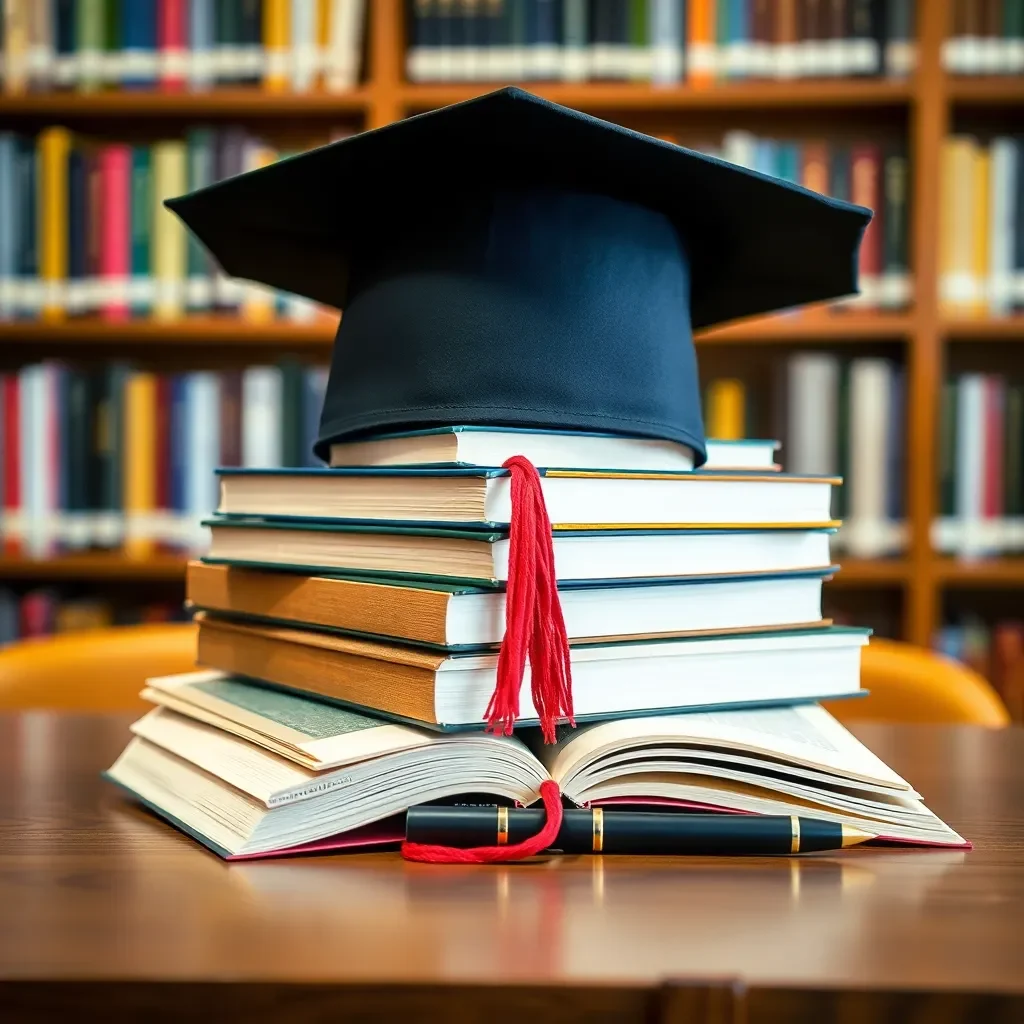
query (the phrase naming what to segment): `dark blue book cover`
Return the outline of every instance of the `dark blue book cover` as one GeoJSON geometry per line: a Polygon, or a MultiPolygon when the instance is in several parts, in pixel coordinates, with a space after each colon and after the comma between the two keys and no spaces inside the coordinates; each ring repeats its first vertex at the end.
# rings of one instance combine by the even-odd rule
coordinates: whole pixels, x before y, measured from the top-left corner
{"type": "Polygon", "coordinates": [[[74,58],[76,47],[76,19],[75,0],[54,0],[52,11],[53,17],[53,36],[55,60],[54,82],[58,86],[66,87],[73,84],[74,58]]]}
{"type": "Polygon", "coordinates": [[[37,153],[34,139],[19,136],[17,141],[16,156],[15,192],[20,213],[18,218],[17,263],[17,274],[23,286],[21,307],[18,312],[20,316],[34,317],[38,311],[25,293],[25,285],[34,293],[38,278],[37,217],[36,185],[37,179],[37,153]]]}
{"type": "Polygon", "coordinates": [[[125,88],[136,89],[152,87],[157,77],[156,51],[157,47],[157,0],[125,0],[121,8],[124,70],[123,83],[125,88]]]}
{"type": "Polygon", "coordinates": [[[68,236],[67,246],[69,287],[68,292],[68,313],[83,312],[85,286],[88,273],[86,228],[87,202],[87,179],[85,157],[80,149],[71,149],[68,161],[68,236]]]}
{"type": "Polygon", "coordinates": [[[170,391],[170,411],[169,506],[172,511],[182,513],[187,512],[185,488],[185,481],[187,469],[187,454],[188,433],[187,374],[177,373],[172,376],[170,391]]]}

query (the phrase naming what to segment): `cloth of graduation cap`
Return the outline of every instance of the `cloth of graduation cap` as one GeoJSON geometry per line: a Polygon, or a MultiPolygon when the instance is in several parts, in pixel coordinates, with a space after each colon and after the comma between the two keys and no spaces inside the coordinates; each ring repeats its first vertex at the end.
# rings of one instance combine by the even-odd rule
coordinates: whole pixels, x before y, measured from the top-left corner
{"type": "MultiPolygon", "coordinates": [[[[691,447],[698,467],[706,456],[692,329],[856,291],[858,246],[871,212],[617,126],[511,87],[355,136],[167,202],[229,273],[342,308],[315,452],[326,460],[332,443],[378,432],[461,423],[609,432],[674,441],[691,447]]],[[[526,644],[537,691],[533,637],[544,630],[569,669],[563,630],[541,619],[552,603],[518,602],[536,612],[526,644]]],[[[541,498],[539,479],[517,464],[508,471],[524,480],[512,520],[541,498]]],[[[547,585],[551,536],[531,578],[534,589],[547,585]]],[[[523,541],[513,523],[508,606],[523,541]]]]}

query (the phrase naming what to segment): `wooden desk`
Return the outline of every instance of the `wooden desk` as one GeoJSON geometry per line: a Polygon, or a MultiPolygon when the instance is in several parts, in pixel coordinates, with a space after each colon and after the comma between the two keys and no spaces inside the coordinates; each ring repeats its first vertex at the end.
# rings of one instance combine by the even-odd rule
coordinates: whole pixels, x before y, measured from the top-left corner
{"type": "Polygon", "coordinates": [[[795,859],[552,858],[542,864],[488,867],[434,867],[404,863],[393,853],[228,864],[132,805],[97,776],[125,744],[128,719],[37,714],[0,718],[0,1019],[162,1020],[199,1012],[208,1020],[364,1020],[379,1010],[385,1019],[469,1021],[739,1021],[869,1021],[879,1011],[890,1021],[923,1020],[933,1008],[943,1021],[1024,1021],[1024,731],[861,727],[857,734],[924,793],[936,811],[977,844],[974,852],[859,850],[795,859]],[[705,989],[665,985],[675,979],[719,979],[705,989]]]}

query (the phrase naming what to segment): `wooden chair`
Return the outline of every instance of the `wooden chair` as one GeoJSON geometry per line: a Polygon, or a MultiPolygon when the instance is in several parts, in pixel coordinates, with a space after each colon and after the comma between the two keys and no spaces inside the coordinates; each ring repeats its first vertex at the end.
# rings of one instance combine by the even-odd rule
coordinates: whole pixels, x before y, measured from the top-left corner
{"type": "Polygon", "coordinates": [[[108,712],[141,710],[147,706],[138,696],[147,677],[190,671],[195,667],[196,633],[193,623],[162,623],[90,630],[17,643],[0,651],[0,711],[35,709],[108,712]]]}
{"type": "Polygon", "coordinates": [[[825,705],[834,716],[843,722],[868,720],[913,723],[961,723],[997,727],[1008,726],[1010,719],[1007,710],[994,689],[981,675],[960,663],[917,646],[879,638],[873,638],[863,653],[861,678],[863,687],[871,692],[866,698],[829,702],[825,705]]]}

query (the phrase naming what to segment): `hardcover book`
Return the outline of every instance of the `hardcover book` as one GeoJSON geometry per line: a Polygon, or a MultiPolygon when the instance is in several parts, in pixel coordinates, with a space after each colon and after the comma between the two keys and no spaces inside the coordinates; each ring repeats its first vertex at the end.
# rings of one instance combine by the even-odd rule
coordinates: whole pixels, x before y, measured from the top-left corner
{"type": "Polygon", "coordinates": [[[536,802],[542,781],[554,778],[567,798],[579,806],[624,804],[743,813],[798,814],[856,826],[897,842],[963,847],[969,845],[926,807],[918,793],[818,706],[635,718],[564,731],[556,745],[544,746],[530,733],[505,738],[483,733],[439,736],[233,681],[195,676],[155,681],[151,697],[165,704],[133,725],[134,738],[106,776],[223,857],[228,859],[328,849],[402,838],[400,814],[416,803],[472,797],[525,805],[536,802]],[[200,693],[195,702],[179,695],[183,689],[200,693]]]}

